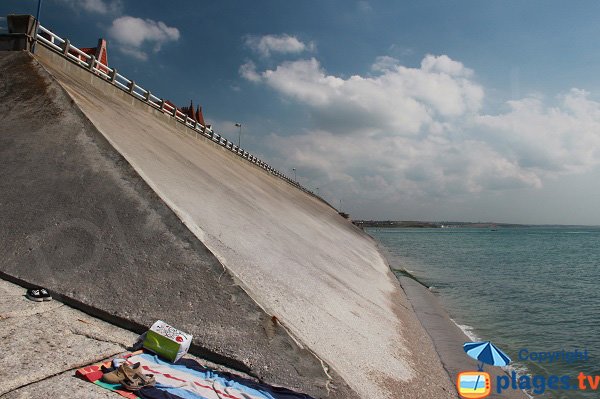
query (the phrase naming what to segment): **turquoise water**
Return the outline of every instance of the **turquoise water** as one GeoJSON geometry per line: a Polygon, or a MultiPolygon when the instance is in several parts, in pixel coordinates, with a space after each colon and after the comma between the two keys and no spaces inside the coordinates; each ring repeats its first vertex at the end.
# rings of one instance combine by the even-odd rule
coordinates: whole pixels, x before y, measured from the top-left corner
{"type": "MultiPolygon", "coordinates": [[[[600,375],[600,228],[568,227],[526,227],[522,228],[475,229],[465,228],[435,229],[365,229],[389,252],[392,269],[407,269],[440,296],[441,301],[458,325],[468,326],[479,339],[491,341],[510,356],[516,369],[532,375],[571,375],[573,385],[580,372],[593,376],[600,375]],[[531,352],[581,351],[588,350],[588,361],[543,363],[519,360],[519,353],[523,348],[531,352]]],[[[600,398],[600,386],[598,391],[546,391],[546,397],[559,398],[600,398]]]]}

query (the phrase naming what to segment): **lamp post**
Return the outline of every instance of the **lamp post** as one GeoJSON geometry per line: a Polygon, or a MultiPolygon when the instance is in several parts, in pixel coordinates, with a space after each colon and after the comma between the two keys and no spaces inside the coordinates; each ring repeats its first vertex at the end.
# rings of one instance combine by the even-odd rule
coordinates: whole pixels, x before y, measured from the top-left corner
{"type": "Polygon", "coordinates": [[[240,148],[241,144],[241,138],[242,128],[242,124],[240,123],[235,123],[235,126],[238,127],[239,127],[238,142],[238,148],[240,148]]]}
{"type": "Polygon", "coordinates": [[[33,36],[34,36],[34,40],[33,42],[31,52],[35,52],[36,41],[37,37],[37,32],[40,24],[39,22],[40,14],[41,10],[42,0],[38,0],[37,10],[35,20],[36,18],[35,25],[35,30],[33,36]]]}
{"type": "Polygon", "coordinates": [[[36,17],[36,21],[39,21],[40,12],[41,8],[42,0],[38,0],[38,3],[36,17]]]}
{"type": "Polygon", "coordinates": [[[297,168],[292,168],[292,169],[294,173],[294,181],[297,182],[296,169],[297,168]]]}

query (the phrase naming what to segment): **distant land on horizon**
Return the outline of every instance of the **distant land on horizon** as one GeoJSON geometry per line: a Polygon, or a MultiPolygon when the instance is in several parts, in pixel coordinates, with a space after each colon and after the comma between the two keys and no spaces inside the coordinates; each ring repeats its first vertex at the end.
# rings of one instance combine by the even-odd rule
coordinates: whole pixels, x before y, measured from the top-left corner
{"type": "Polygon", "coordinates": [[[599,227],[592,225],[571,225],[549,224],[522,224],[508,223],[486,222],[461,222],[457,221],[451,222],[445,221],[441,222],[421,221],[407,221],[385,220],[354,220],[353,223],[359,227],[396,228],[488,228],[492,229],[501,228],[517,228],[540,227],[599,227]]]}

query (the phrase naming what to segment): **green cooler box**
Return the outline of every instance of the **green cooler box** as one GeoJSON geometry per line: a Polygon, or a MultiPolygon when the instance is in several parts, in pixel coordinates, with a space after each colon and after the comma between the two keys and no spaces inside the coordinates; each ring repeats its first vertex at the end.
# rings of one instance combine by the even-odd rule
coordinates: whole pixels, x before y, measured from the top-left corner
{"type": "Polygon", "coordinates": [[[192,335],[183,332],[175,328],[160,320],[155,322],[147,333],[143,345],[145,348],[174,363],[187,353],[192,340],[192,335]]]}

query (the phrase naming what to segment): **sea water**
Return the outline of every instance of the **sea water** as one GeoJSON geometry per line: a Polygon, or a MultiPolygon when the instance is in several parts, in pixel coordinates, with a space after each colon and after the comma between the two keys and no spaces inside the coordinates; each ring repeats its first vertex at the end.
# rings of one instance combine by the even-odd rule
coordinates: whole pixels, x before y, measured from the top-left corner
{"type": "MultiPolygon", "coordinates": [[[[455,322],[468,330],[476,340],[490,340],[512,358],[514,369],[529,375],[570,376],[573,385],[580,372],[592,376],[600,375],[600,227],[522,227],[498,229],[474,228],[413,229],[409,228],[370,228],[366,229],[388,252],[392,268],[398,270],[405,269],[435,292],[455,322]],[[587,360],[568,362],[563,358],[540,362],[529,359],[532,352],[570,352],[587,351],[587,360]],[[529,355],[525,360],[525,349],[529,355]]],[[[547,391],[544,397],[561,398],[600,398],[600,386],[597,391],[547,391]]]]}

